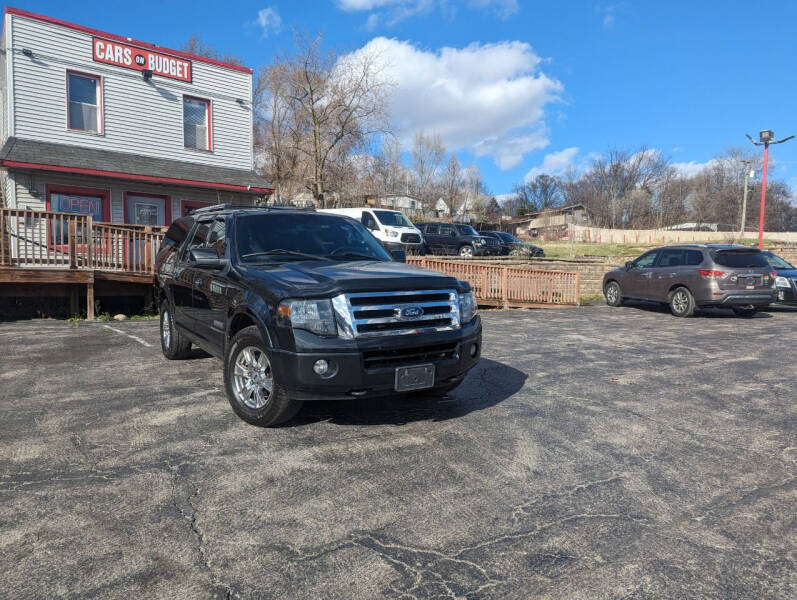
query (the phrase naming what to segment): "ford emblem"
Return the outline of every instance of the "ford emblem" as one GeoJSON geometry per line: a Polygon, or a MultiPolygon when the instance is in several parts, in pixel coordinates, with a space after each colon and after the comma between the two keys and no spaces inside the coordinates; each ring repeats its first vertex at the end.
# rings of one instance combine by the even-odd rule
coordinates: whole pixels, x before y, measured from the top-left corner
{"type": "Polygon", "coordinates": [[[402,318],[408,319],[417,318],[423,315],[424,313],[423,309],[418,306],[409,306],[401,309],[398,315],[402,318]]]}

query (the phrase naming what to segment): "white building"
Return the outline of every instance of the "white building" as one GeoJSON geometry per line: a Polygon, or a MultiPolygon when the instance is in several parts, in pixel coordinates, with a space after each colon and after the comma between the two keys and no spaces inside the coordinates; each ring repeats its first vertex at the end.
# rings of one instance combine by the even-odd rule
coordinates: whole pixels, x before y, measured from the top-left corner
{"type": "Polygon", "coordinates": [[[5,8],[0,39],[0,83],[2,111],[0,122],[0,183],[5,207],[92,214],[95,221],[156,225],[164,225],[195,207],[222,201],[248,203],[273,191],[253,170],[252,131],[252,71],[248,68],[197,56],[16,9],[5,8]]]}

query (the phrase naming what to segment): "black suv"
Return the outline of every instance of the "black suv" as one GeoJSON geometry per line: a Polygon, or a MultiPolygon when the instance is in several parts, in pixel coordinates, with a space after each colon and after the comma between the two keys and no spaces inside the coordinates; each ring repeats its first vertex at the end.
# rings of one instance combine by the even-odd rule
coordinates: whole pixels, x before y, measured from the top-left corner
{"type": "Polygon", "coordinates": [[[299,210],[230,207],[223,205],[199,210],[172,223],[156,257],[156,288],[160,309],[162,351],[169,360],[186,357],[192,343],[223,360],[225,392],[235,412],[247,422],[265,427],[288,420],[298,411],[303,400],[375,397],[425,390],[441,394],[456,387],[479,358],[481,347],[481,323],[469,283],[403,263],[401,250],[392,258],[360,223],[347,217],[299,210]]]}
{"type": "Polygon", "coordinates": [[[415,225],[423,234],[427,251],[436,254],[449,254],[458,255],[464,258],[471,258],[475,256],[481,256],[500,253],[500,246],[497,240],[491,240],[478,234],[472,226],[460,223],[421,223],[415,225]]]}
{"type": "Polygon", "coordinates": [[[513,256],[539,257],[545,257],[545,253],[542,248],[533,244],[529,244],[524,242],[515,236],[507,232],[495,231],[478,231],[479,234],[489,239],[492,238],[497,239],[500,246],[500,254],[504,256],[510,255],[513,256]]]}

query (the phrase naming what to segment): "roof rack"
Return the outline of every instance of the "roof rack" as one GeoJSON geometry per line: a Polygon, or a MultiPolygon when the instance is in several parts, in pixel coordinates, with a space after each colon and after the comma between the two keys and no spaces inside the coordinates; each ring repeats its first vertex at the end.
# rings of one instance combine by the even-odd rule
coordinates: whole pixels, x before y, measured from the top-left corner
{"type": "Polygon", "coordinates": [[[315,209],[311,207],[307,208],[303,208],[287,205],[241,205],[228,203],[214,205],[201,207],[193,210],[191,214],[202,214],[232,210],[297,210],[314,211],[315,209]]]}

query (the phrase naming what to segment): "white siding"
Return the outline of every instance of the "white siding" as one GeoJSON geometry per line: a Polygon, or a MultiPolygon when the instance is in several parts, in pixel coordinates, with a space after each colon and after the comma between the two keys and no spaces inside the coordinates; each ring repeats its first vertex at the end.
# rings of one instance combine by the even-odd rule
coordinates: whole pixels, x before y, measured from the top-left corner
{"type": "Polygon", "coordinates": [[[173,187],[134,182],[129,182],[77,175],[48,173],[10,171],[9,176],[9,186],[16,196],[16,207],[35,210],[46,210],[46,185],[61,185],[110,191],[111,215],[111,222],[124,223],[124,192],[144,194],[167,195],[171,198],[172,220],[180,216],[181,200],[189,200],[212,203],[223,202],[238,204],[251,204],[252,196],[230,192],[217,192],[213,190],[198,188],[173,187]],[[30,192],[31,176],[35,195],[30,192]]]}
{"type": "Polygon", "coordinates": [[[192,61],[193,83],[185,83],[156,76],[149,82],[144,81],[140,72],[95,62],[92,58],[92,38],[90,34],[16,15],[10,15],[13,32],[14,119],[15,135],[21,138],[89,147],[247,170],[252,170],[252,115],[251,110],[252,86],[251,75],[198,61],[192,61]],[[68,68],[103,76],[103,134],[97,134],[67,130],[66,124],[66,72],[68,68]],[[183,148],[182,94],[211,99],[213,152],[207,152],[183,148]],[[32,59],[21,54],[23,47],[35,53],[32,59]],[[246,101],[243,106],[235,101],[238,97],[246,101]]]}

